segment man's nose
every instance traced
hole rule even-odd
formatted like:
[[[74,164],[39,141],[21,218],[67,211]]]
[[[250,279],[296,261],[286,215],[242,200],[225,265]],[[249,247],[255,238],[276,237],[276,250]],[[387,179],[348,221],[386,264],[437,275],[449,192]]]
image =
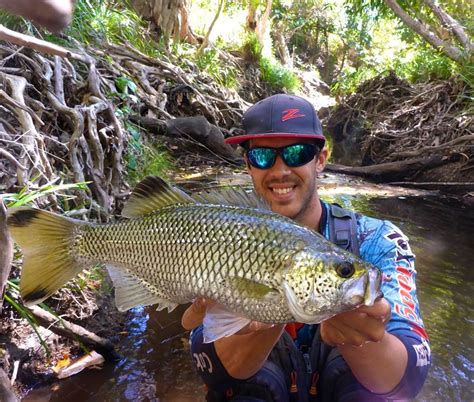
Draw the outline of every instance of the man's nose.
[[[287,175],[291,173],[291,168],[287,166],[283,160],[280,155],[277,155],[275,162],[271,169],[272,173],[272,174],[281,175]]]

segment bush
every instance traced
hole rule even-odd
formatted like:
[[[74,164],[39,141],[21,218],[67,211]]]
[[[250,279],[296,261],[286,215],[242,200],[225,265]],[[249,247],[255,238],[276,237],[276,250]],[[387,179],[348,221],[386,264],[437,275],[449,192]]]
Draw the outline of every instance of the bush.
[[[278,91],[281,90],[285,90],[289,92],[296,92],[299,88],[301,83],[299,79],[293,72],[286,68],[277,61],[273,61],[267,58],[261,58],[259,63],[260,67],[261,79],[269,84],[272,90]]]

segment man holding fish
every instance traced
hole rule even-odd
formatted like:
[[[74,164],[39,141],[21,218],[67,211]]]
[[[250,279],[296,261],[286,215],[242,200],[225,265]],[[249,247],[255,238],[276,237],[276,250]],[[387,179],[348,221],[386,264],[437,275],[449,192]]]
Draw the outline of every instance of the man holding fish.
[[[209,311],[215,309],[215,302],[205,298],[198,298],[183,316],[182,323],[185,328],[194,329],[191,336],[192,351],[198,370],[208,387],[208,400],[250,400],[377,401],[413,398],[422,387],[430,364],[430,352],[426,333],[420,316],[416,294],[414,258],[404,234],[393,224],[359,215],[348,215],[350,220],[355,220],[352,235],[346,223],[341,245],[382,270],[384,279],[381,289],[385,295],[372,302],[335,315],[315,325],[263,323],[252,321],[235,334],[206,344],[203,340],[201,323]],[[255,190],[275,212],[291,219],[331,239],[331,228],[341,215],[340,211],[321,201],[317,189],[317,176],[324,169],[328,153],[324,146],[325,142],[320,123],[312,105],[300,97],[280,94],[261,100],[245,112],[243,120],[244,134],[227,139],[228,143],[241,145],[244,149],[247,166]]]
[[[180,304],[195,300],[181,321],[186,329],[196,328],[192,335],[192,351],[198,367],[209,389],[208,400],[224,400],[236,397],[269,400],[376,400],[412,398],[421,389],[430,364],[430,353],[416,297],[414,258],[405,236],[392,223],[358,215],[320,201],[316,186],[316,177],[324,168],[327,156],[320,123],[311,104],[297,96],[275,95],[256,104],[244,114],[244,135],[227,140],[244,145],[247,164],[256,192],[264,201],[239,189],[190,195],[156,177],[148,177],[138,184],[122,212],[124,221],[100,225],[80,221],[32,208],[16,208],[8,211],[7,228],[24,253],[20,290],[24,303],[31,306],[46,299],[80,272],[96,264],[105,264],[114,283],[117,308],[123,311],[138,305],[157,305],[170,311]]]

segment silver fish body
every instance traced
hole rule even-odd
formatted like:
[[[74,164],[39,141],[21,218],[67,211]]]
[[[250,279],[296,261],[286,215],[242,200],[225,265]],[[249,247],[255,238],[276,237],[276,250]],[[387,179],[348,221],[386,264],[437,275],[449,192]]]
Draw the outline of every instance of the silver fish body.
[[[124,310],[139,304],[160,304],[170,308],[202,296],[215,300],[232,312],[258,322],[281,323],[294,321],[315,323],[361,304],[372,304],[379,293],[380,275],[378,270],[328,241],[319,234],[288,219],[268,211],[253,208],[196,203],[173,203],[156,208],[150,213],[116,223],[101,225],[93,225],[60,217],[43,211],[27,210],[13,212],[8,220],[14,238],[24,247],[26,259],[32,261],[21,284],[23,298],[33,303],[43,300],[62,285],[66,276],[72,277],[86,267],[99,263],[107,266],[116,287],[116,298],[119,309]],[[33,256],[30,240],[25,240],[25,228],[43,235],[49,244],[62,242],[63,256],[42,266],[43,274],[32,260],[40,258],[45,259],[49,255]],[[67,276],[45,272],[45,265],[54,266],[60,264],[74,266]],[[49,277],[56,275],[53,286],[40,281],[40,276]]]

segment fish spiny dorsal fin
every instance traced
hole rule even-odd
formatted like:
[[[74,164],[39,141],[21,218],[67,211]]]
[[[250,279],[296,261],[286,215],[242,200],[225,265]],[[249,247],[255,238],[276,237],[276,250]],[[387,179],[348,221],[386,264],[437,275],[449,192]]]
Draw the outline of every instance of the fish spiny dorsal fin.
[[[192,195],[192,197],[196,202],[204,204],[210,204],[225,205],[241,207],[247,207],[267,210],[271,210],[266,202],[253,191],[248,192],[242,187],[226,187],[217,189],[213,188],[201,191],[198,193]]]
[[[130,218],[134,218],[146,215],[164,207],[176,204],[184,204],[197,203],[187,194],[178,188],[170,186],[168,183],[159,177],[149,176],[144,179],[136,186],[122,212],[122,216]]]

